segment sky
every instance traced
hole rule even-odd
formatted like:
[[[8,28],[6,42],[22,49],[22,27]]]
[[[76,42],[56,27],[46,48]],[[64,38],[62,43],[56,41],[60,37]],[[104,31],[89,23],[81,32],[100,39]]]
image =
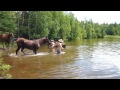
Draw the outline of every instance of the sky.
[[[93,19],[91,20],[95,23],[103,24],[101,23],[106,23],[111,24],[109,23],[113,23],[117,22],[115,23],[120,24],[120,11],[69,11],[71,12],[75,15],[73,16],[76,17],[79,21],[83,20],[82,21],[89,20]]]

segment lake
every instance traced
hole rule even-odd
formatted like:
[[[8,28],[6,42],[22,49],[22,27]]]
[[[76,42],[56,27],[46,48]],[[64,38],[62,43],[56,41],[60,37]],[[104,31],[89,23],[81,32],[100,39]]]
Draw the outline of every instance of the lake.
[[[103,39],[86,39],[79,41],[75,41],[67,42],[66,41],[67,45],[66,49],[64,49],[62,54],[60,55],[55,54],[57,53],[50,53],[48,48],[47,45],[42,46],[40,47],[37,55],[31,55],[33,54],[25,55],[23,55],[19,50],[19,56],[16,56],[15,54],[15,50],[16,48],[12,50],[13,51],[8,54],[10,55],[6,54],[4,56],[4,61],[6,64],[10,64],[12,67],[9,72],[13,77],[13,79],[120,79],[120,39],[118,38],[105,38]],[[26,51],[26,52],[30,53],[33,51],[27,50]]]

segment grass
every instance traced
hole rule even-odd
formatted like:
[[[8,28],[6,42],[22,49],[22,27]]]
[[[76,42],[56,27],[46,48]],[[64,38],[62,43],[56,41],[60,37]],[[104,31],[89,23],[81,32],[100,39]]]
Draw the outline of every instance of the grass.
[[[3,46],[1,42],[0,43],[0,48],[3,48]],[[13,47],[16,47],[17,45],[15,42],[14,43]],[[10,48],[11,46],[11,42],[9,46]],[[5,45],[4,46],[5,48]]]
[[[3,43],[0,43],[0,47],[3,47],[2,44]]]
[[[116,35],[115,36],[111,35],[107,35],[103,38],[120,38],[120,36]]]
[[[11,69],[11,66],[7,64],[6,65],[3,61],[3,55],[1,54],[4,54],[0,52],[0,78],[7,79],[12,79],[12,75],[7,72]]]

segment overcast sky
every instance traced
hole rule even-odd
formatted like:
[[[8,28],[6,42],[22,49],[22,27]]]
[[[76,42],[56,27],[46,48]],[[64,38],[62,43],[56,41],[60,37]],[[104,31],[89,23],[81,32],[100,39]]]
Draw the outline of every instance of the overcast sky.
[[[120,22],[120,11],[70,11],[74,14],[75,18],[76,16],[78,20],[81,21],[81,20],[84,21],[86,20],[84,19],[88,20],[92,19],[92,20],[95,24],[96,22],[101,24],[102,23],[106,23],[110,24],[111,23],[115,23],[115,22],[119,24]]]

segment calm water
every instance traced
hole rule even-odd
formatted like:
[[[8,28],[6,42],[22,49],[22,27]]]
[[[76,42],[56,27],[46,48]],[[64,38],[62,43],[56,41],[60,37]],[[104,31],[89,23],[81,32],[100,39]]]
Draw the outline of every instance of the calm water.
[[[52,54],[54,53],[49,53],[49,48],[48,50],[47,46],[41,46],[38,52],[38,55],[25,55],[25,56],[20,52],[19,51],[20,56],[16,56],[15,54],[15,50],[13,50],[13,52],[8,55],[4,55],[4,57],[5,63],[10,64],[12,67],[10,71],[10,74],[12,74],[14,79],[112,79],[120,79],[120,39],[106,38],[104,39],[98,39],[84,40],[77,42],[68,42],[67,44],[67,48],[62,52],[66,52],[60,55]],[[27,52],[30,53],[31,51]]]

